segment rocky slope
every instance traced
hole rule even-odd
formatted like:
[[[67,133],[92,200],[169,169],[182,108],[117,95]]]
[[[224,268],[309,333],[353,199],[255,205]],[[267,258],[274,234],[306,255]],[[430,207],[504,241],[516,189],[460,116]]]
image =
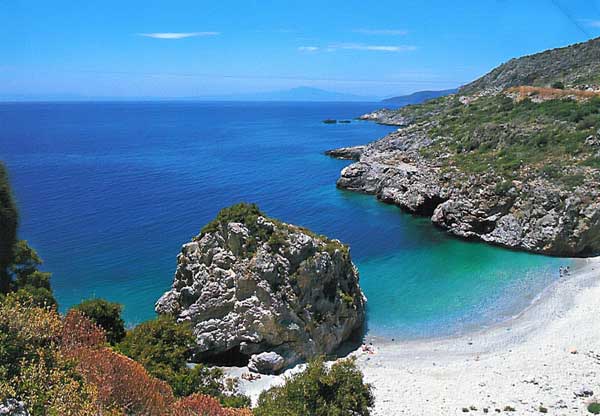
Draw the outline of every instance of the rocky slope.
[[[243,364],[249,360],[249,367],[255,371],[267,373],[278,372],[288,366],[316,355],[332,353],[356,331],[362,327],[365,311],[365,299],[358,285],[358,272],[351,260],[348,248],[338,241],[315,235],[308,230],[265,217],[254,205],[240,204],[221,211],[216,219],[205,227],[199,236],[183,246],[179,255],[172,289],[165,293],[156,303],[156,312],[175,315],[179,321],[191,321],[197,341],[195,358],[199,361],[210,360],[227,364]]]
[[[510,60],[482,77],[464,86],[459,90],[459,94],[471,94],[483,91],[500,91],[508,88],[522,85],[541,86],[551,86],[552,83],[561,82],[567,87],[577,87],[596,86],[600,84],[600,37],[589,41],[560,48],[553,49],[532,55]]]
[[[512,61],[509,67],[502,66],[485,77],[486,81],[465,89],[459,94],[432,100],[421,105],[409,106],[395,112],[381,111],[375,119],[390,124],[389,120],[397,120],[403,128],[378,141],[356,149],[345,148],[327,152],[333,156],[357,161],[343,170],[337,184],[342,188],[376,195],[383,201],[395,204],[410,212],[431,217],[433,223],[458,236],[514,248],[554,255],[575,256],[600,255],[600,98],[590,91],[579,94],[548,88],[529,88],[525,97],[511,89],[496,91],[494,85],[500,88],[517,83],[523,73],[512,68],[529,68],[532,61],[540,64],[555,59],[557,54],[568,56],[571,63],[581,60],[583,67],[598,65],[600,61],[589,62],[588,53],[598,47],[598,39],[586,43]],[[567,74],[581,74],[588,69],[566,67],[561,64],[560,79],[550,77],[555,68],[552,64],[542,82],[552,82],[575,79]],[[597,87],[583,84],[569,87],[591,90]],[[538,71],[546,73],[545,67],[538,67]],[[472,94],[463,94],[473,90],[479,91]]]

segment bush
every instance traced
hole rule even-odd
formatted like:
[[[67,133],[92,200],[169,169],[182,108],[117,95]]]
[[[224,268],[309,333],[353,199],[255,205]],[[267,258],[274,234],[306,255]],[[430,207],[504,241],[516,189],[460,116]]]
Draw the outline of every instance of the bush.
[[[191,357],[191,349],[195,341],[189,323],[177,324],[172,316],[162,315],[157,318],[140,324],[128,332],[123,340],[117,347],[119,351],[142,364],[149,372],[166,381],[172,381],[177,373],[187,368],[186,364]]]
[[[564,89],[565,87],[564,83],[560,81],[555,81],[557,82],[552,83],[551,87],[555,89]]]
[[[600,403],[594,402],[593,402],[589,404],[587,408],[588,412],[594,414],[600,414]]]
[[[74,309],[80,311],[94,322],[104,329],[108,341],[113,345],[123,340],[125,336],[125,328],[123,319],[121,317],[122,305],[104,300],[105,299],[89,299],[75,306]]]
[[[190,369],[187,365],[192,355],[192,348],[196,343],[189,323],[176,323],[174,317],[162,315],[156,319],[142,323],[128,332],[123,340],[117,347],[122,353],[139,362],[154,376],[169,383],[176,396],[184,396],[194,393],[200,393],[217,397],[223,404],[244,407],[249,405],[250,401],[246,396],[225,394],[227,390],[222,370],[215,368],[209,368],[200,364]]]
[[[21,300],[14,294],[8,294],[0,304],[0,397],[24,400],[31,414],[82,415],[96,415],[95,402],[95,390],[81,378],[80,374],[75,370],[72,362],[59,351],[62,330],[62,325],[59,314],[52,308],[36,306],[32,301]]]
[[[259,398],[258,405],[254,411],[256,416],[274,416],[278,415],[299,416],[309,415],[330,416],[350,415],[365,416],[370,414],[369,409],[375,404],[371,386],[364,383],[362,374],[356,367],[354,360],[350,359],[337,362],[328,370],[321,358],[309,363],[306,370],[287,379],[283,386],[274,387],[262,393]]]
[[[201,231],[201,235],[218,231],[220,225],[224,225],[231,222],[237,222],[249,226],[254,225],[259,216],[264,216],[256,204],[244,203],[242,202],[223,209],[218,213],[216,218],[204,226]]]
[[[94,348],[90,347],[82,347],[70,351],[68,355],[77,362],[77,369],[88,383],[96,387],[99,400],[103,407],[110,409],[116,408],[123,410],[128,414],[160,415],[166,415],[168,410],[175,400],[172,391],[168,384],[152,376],[138,363],[105,347]]]

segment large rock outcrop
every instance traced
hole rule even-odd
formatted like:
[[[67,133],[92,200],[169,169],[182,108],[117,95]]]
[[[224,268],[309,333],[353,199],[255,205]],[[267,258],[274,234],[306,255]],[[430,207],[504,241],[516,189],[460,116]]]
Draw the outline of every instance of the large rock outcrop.
[[[190,321],[197,340],[195,359],[199,361],[212,360],[223,363],[241,364],[248,361],[251,369],[264,373],[277,372],[293,364],[317,355],[332,353],[364,324],[365,299],[358,285],[358,273],[350,258],[348,247],[335,240],[316,235],[305,229],[265,217],[254,205],[240,204],[221,211],[216,219],[207,225],[198,236],[184,246],[178,257],[173,287],[156,302],[156,312],[175,315],[179,321]]]

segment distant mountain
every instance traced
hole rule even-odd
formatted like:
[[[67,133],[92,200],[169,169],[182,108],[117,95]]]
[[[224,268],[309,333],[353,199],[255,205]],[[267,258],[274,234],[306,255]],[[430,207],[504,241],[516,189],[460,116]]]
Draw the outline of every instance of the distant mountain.
[[[549,50],[535,54],[513,59],[501,65],[482,77],[460,88],[460,94],[472,94],[483,90],[500,91],[510,87],[523,86],[549,87],[554,83],[561,83],[567,88],[579,87],[590,84],[595,85],[600,85],[600,37],[585,42]]]
[[[393,97],[382,100],[382,102],[392,104],[398,106],[403,106],[413,104],[419,104],[431,99],[455,93],[459,90],[455,88],[455,89],[442,90],[438,91],[421,91],[413,93],[408,95],[400,96]]]
[[[316,101],[320,102],[347,101],[378,101],[372,98],[343,93],[329,91],[311,87],[298,87],[290,89],[278,91],[254,93],[217,97],[217,99],[222,100],[258,101]]]

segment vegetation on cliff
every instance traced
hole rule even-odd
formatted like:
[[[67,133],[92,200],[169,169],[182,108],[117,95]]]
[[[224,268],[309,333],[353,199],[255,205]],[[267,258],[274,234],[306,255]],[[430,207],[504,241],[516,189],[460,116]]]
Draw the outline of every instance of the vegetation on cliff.
[[[421,149],[421,154],[428,159],[436,160],[443,167],[453,167],[468,173],[479,174],[491,171],[507,180],[522,180],[535,176],[543,177],[560,183],[568,189],[589,181],[599,181],[600,163],[598,131],[600,127],[600,96],[584,101],[557,99],[536,103],[528,98],[518,102],[503,94],[480,97],[467,105],[461,103],[457,96],[445,98],[443,108],[432,120],[425,122],[424,127],[434,143]]]

